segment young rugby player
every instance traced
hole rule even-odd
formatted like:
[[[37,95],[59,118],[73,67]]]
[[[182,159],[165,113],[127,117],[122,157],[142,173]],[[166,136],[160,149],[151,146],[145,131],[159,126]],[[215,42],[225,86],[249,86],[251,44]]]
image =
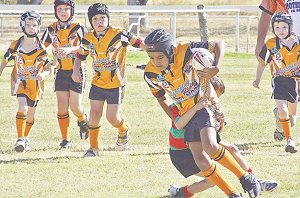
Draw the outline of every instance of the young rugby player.
[[[299,57],[300,53],[300,41],[299,37],[292,33],[293,21],[290,15],[283,12],[277,12],[272,18],[272,27],[275,37],[268,40],[261,50],[260,57],[260,63],[257,69],[256,79],[253,83],[254,87],[258,88],[259,86],[262,74],[266,65],[270,66],[272,78],[272,89],[273,87],[272,97],[275,101],[278,111],[279,120],[287,142],[285,149],[285,152],[296,153],[297,151],[295,142],[292,137],[292,125],[294,125],[296,121],[298,100],[299,96],[298,89],[298,82],[300,75]]]
[[[83,37],[87,31],[83,26],[76,22],[73,22],[75,5],[74,0],[54,0],[54,10],[57,21],[48,26],[41,39],[45,46],[47,47],[51,44],[54,58],[54,63],[56,67],[54,92],[56,92],[58,111],[57,115],[59,127],[60,128],[62,140],[60,144],[60,148],[70,149],[72,146],[72,141],[70,140],[69,127],[70,122],[69,113],[69,107],[77,118],[77,122],[80,129],[80,135],[81,139],[87,139],[88,135],[87,116],[84,112],[81,102],[85,83],[85,71],[83,66],[80,71],[73,71],[75,56],[79,48]],[[75,82],[72,80],[72,76],[75,72],[79,72],[83,79],[83,82]]]
[[[11,76],[12,86],[12,95],[16,96],[18,101],[18,110],[16,114],[16,118],[17,140],[15,146],[15,150],[18,152],[29,151],[29,146],[28,135],[35,121],[35,113],[38,102],[42,95],[44,86],[43,85],[45,76],[49,75],[50,71],[50,66],[47,54],[37,35],[40,29],[41,23],[41,18],[39,14],[34,11],[27,11],[21,15],[20,26],[24,34],[24,35],[17,40],[12,42],[5,54],[0,67],[0,76],[7,63],[12,60],[15,62]]]
[[[135,37],[126,31],[116,27],[112,27],[109,23],[109,10],[105,4],[95,3],[88,8],[88,17],[93,30],[83,37],[83,48],[75,62],[75,69],[78,71],[82,61],[86,60],[88,55],[92,56],[93,61],[92,65],[94,70],[94,75],[89,95],[90,101],[90,118],[89,123],[90,147],[84,155],[86,157],[93,157],[98,155],[99,146],[98,141],[100,130],[100,125],[99,123],[103,113],[104,102],[107,101],[106,118],[111,125],[118,130],[118,136],[115,147],[116,150],[125,150],[128,142],[129,126],[121,116],[120,111],[122,101],[124,94],[124,90],[126,82],[125,70],[126,62],[126,55],[127,47],[129,44],[137,48],[145,48],[141,39]],[[78,75],[73,75],[74,81],[81,83],[82,79],[78,72],[74,72]]]
[[[171,117],[171,113],[165,93],[168,93],[179,110],[179,115],[182,115],[195,106],[204,96],[200,86],[199,78],[194,68],[187,64],[194,52],[201,48],[205,48],[215,53],[215,67],[206,69],[200,73],[200,78],[204,78],[208,79],[217,74],[219,70],[220,63],[223,57],[224,51],[224,47],[223,42],[193,42],[177,45],[175,48],[172,44],[172,39],[170,34],[161,29],[157,29],[149,34],[144,41],[147,48],[147,52],[150,60],[145,68],[145,72],[144,77],[150,88],[152,93],[157,99],[159,103],[166,113]],[[215,122],[211,116],[212,112],[209,108],[203,108],[197,112],[184,128],[184,138],[191,150],[194,159],[198,167],[201,171],[201,176],[205,177],[212,183],[218,186],[224,193],[230,197],[240,197],[236,190],[231,187],[223,177],[219,169],[212,160],[216,161],[231,171],[239,178],[244,190],[248,192],[250,197],[256,197],[261,193],[261,188],[255,176],[243,170],[229,152],[224,149],[217,141],[218,134],[215,129]]]
[[[255,50],[256,57],[259,59],[259,53],[260,53],[263,46],[264,45],[266,36],[269,29],[269,25],[271,21],[272,16],[277,12],[285,12],[290,14],[294,22],[293,27],[293,31],[296,35],[300,36],[300,25],[299,21],[300,17],[300,11],[299,7],[300,3],[300,0],[292,0],[294,1],[286,0],[262,0],[260,6],[258,7],[262,10],[261,15],[259,20],[257,36],[257,42]],[[273,111],[275,118],[276,124],[276,128],[274,132],[274,139],[280,141],[285,139],[284,135],[278,116],[278,110],[276,106]]]
[[[180,173],[186,178],[192,175],[196,175],[200,176],[200,170],[197,166],[193,158],[192,152],[184,142],[184,130],[181,129],[185,127],[185,125],[198,110],[208,107],[211,103],[206,100],[200,100],[195,106],[182,116],[178,115],[179,111],[175,104],[170,106],[172,113],[172,126],[169,132],[169,138],[170,148],[169,152],[171,160],[173,164]],[[172,184],[169,190],[172,197],[191,197],[193,194],[201,192],[205,190],[214,186],[209,180],[205,179],[202,181],[181,187]],[[220,145],[222,145],[225,149],[229,151],[243,169],[248,172],[252,174],[252,170],[247,163],[245,159],[241,154],[239,150],[235,145],[220,141]],[[218,98],[225,92],[225,86],[220,78],[215,75],[210,81],[213,86]],[[273,191],[278,185],[277,181],[265,180],[258,180],[260,184],[262,191]],[[225,118],[220,114],[215,114],[216,118],[218,116],[217,120],[222,120]]]

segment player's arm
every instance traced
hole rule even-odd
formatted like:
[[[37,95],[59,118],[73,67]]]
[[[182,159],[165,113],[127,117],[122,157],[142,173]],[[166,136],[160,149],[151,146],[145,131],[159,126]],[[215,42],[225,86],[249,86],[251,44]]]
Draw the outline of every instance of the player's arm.
[[[4,58],[1,63],[0,70],[0,76],[1,76],[3,71],[7,64],[7,62]]]
[[[81,62],[86,60],[86,59],[89,54],[88,46],[90,42],[84,38],[83,37],[81,48],[77,51],[76,56],[74,62],[72,77],[73,81],[78,83],[82,82],[82,79],[80,71],[81,63]]]
[[[223,41],[214,41],[216,42],[211,42],[209,43],[209,47],[211,46],[212,49],[209,51],[212,51],[215,55],[215,60],[213,68],[215,68],[216,69],[215,74],[211,76],[211,77],[215,75],[219,72],[224,56],[225,50],[225,42]]]
[[[176,128],[179,129],[179,130],[184,128],[189,122],[198,110],[202,109],[202,108],[206,107],[210,104],[211,104],[209,100],[203,99],[204,100],[200,100],[195,106],[190,109],[180,117],[177,117],[177,118],[174,123],[175,123]]]
[[[36,59],[36,63],[38,64],[37,67],[38,72],[36,76],[37,78],[37,80],[42,81],[44,80],[46,76],[48,76],[51,72],[51,63],[48,59],[48,55],[46,51],[44,49],[44,51],[40,53],[38,57]]]
[[[269,27],[272,16],[268,13],[264,11],[261,14],[260,20],[259,20],[257,36],[257,41],[255,50],[255,54],[257,58],[258,60],[259,58],[259,54],[262,49],[262,48],[264,44],[265,40]]]
[[[73,81],[78,83],[82,82],[82,78],[80,73],[81,61],[77,56],[74,61],[73,71],[72,76]]]
[[[255,50],[255,54],[258,59],[259,59],[259,55],[265,42],[265,40],[268,30],[272,16],[276,11],[277,10],[279,9],[277,5],[278,2],[274,0],[262,0],[260,5],[259,7],[261,10],[262,11],[261,16],[259,20],[257,35],[257,41]]]
[[[165,96],[164,96],[157,98],[157,100],[159,104],[166,114],[172,119],[172,111],[171,111],[169,102]]]
[[[13,60],[15,57],[13,55],[13,48],[12,43],[11,45],[8,49],[4,55],[4,56],[1,63],[0,70],[0,76],[1,76],[4,69],[7,65],[9,61]]]
[[[209,51],[215,55],[215,61],[213,66],[208,68],[204,68],[204,70],[200,72],[199,76],[206,79],[210,79],[218,73],[221,67],[221,66],[225,51],[225,42],[223,41],[212,41],[208,42],[203,42],[196,43],[191,43],[191,48],[193,48],[197,46],[200,47],[208,49]],[[196,47],[194,50],[192,49],[193,54],[197,49]],[[201,44],[201,43],[202,43],[202,47]]]
[[[255,88],[259,88],[259,86],[263,72],[265,68],[265,66],[271,62],[271,54],[269,50],[268,50],[266,45],[263,46],[258,58],[259,61],[256,73],[256,78],[254,82],[252,83]]]
[[[54,31],[52,27],[47,27],[47,28],[43,34],[40,40],[41,43],[47,48],[52,42],[52,40],[50,36],[50,31]]]
[[[123,46],[127,46],[125,45],[129,43],[132,46],[136,48],[139,48],[143,50],[144,51],[146,51],[147,48],[146,48],[145,44],[144,44],[142,39],[135,36],[131,34],[131,33],[124,30],[123,29],[121,36],[121,41]]]

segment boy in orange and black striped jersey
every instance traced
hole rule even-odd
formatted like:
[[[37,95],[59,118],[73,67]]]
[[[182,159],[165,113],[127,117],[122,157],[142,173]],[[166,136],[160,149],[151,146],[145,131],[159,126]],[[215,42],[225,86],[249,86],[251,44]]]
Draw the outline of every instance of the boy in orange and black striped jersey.
[[[49,75],[50,71],[50,66],[47,54],[44,47],[40,42],[37,36],[41,23],[41,18],[39,14],[33,11],[28,11],[21,15],[21,19],[20,26],[24,34],[24,35],[17,40],[13,41],[5,54],[0,67],[0,76],[7,63],[13,60],[14,64],[13,70],[11,75],[12,87],[12,95],[17,96],[18,104],[18,111],[16,115],[16,126],[18,139],[15,145],[15,150],[18,152],[29,151],[29,145],[28,136],[35,119],[35,113],[38,102],[42,95],[44,86],[43,85],[45,76]]]
[[[144,41],[147,48],[147,53],[150,59],[144,71],[144,77],[152,93],[157,99],[160,105],[169,116],[172,117],[170,109],[165,94],[168,94],[179,110],[180,116],[187,112],[197,104],[205,96],[200,86],[200,78],[208,79],[217,74],[224,54],[224,46],[223,42],[194,42],[179,44],[175,47],[172,43],[172,38],[170,34],[161,29],[156,29],[147,36]],[[243,170],[229,152],[224,149],[218,142],[217,135],[215,128],[216,124],[214,118],[210,115],[214,114],[210,108],[203,108],[197,112],[185,126],[184,138],[192,152],[194,160],[201,171],[201,175],[224,191],[224,193],[230,197],[241,197],[237,192],[224,178],[220,170],[212,160],[216,161],[228,169],[238,177],[245,191],[247,191],[250,197],[258,197],[261,191],[261,187],[253,174],[250,174]],[[215,66],[210,68],[205,68],[204,71],[198,73],[189,63],[193,55],[199,48],[203,48],[207,49],[215,54]]]
[[[92,80],[92,84],[89,95],[90,101],[90,118],[89,123],[90,143],[90,147],[84,156],[87,157],[93,157],[98,155],[98,139],[100,131],[100,127],[99,123],[102,116],[104,103],[106,100],[107,104],[106,116],[109,123],[118,130],[118,136],[115,147],[116,150],[125,150],[128,142],[128,125],[119,113],[123,97],[126,80],[125,70],[126,60],[127,46],[130,45],[137,48],[143,48],[143,44],[141,39],[135,37],[128,32],[119,28],[113,27],[109,25],[109,10],[105,4],[95,3],[88,8],[88,17],[93,30],[84,36],[82,43],[83,43],[83,49],[78,55],[78,59],[75,60],[75,69],[79,70],[81,62],[85,60],[89,54],[92,57],[93,61],[92,65],[94,70],[94,75]],[[81,77],[78,75],[74,79],[77,83],[82,81]]]
[[[253,83],[253,87],[259,88],[260,80],[266,64],[270,66],[272,78],[272,89],[273,87],[272,97],[275,101],[278,111],[279,121],[283,130],[287,143],[285,150],[286,152],[297,153],[296,144],[292,137],[292,125],[295,124],[297,116],[297,106],[299,97],[298,88],[298,81],[300,77],[300,37],[299,37],[292,33],[293,21],[290,15],[283,12],[277,12],[272,18],[272,28],[276,37],[269,39],[263,47],[260,54],[260,63],[257,69],[256,79]]]
[[[80,129],[80,135],[81,139],[87,139],[88,135],[87,116],[84,112],[81,102],[85,84],[85,80],[79,83],[73,81],[72,78],[75,55],[80,47],[82,38],[88,30],[77,22],[73,22],[75,4],[73,0],[54,0],[54,8],[55,16],[58,21],[53,23],[47,28],[42,37],[42,41],[47,48],[51,44],[54,58],[54,64],[56,67],[54,91],[56,92],[58,109],[57,116],[62,139],[60,144],[60,148],[68,149],[72,147],[72,141],[70,140],[69,127],[70,122],[69,113],[69,107],[77,118],[77,122]],[[83,66],[82,70],[78,71],[84,80],[85,78],[85,71]]]

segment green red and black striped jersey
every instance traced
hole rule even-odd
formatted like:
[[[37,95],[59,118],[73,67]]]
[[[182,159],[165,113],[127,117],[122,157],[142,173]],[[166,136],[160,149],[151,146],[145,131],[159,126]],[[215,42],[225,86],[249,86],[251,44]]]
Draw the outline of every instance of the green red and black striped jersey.
[[[179,113],[179,111],[176,105],[171,105],[172,117],[172,127],[170,128],[169,135],[169,145],[171,150],[179,150],[188,149],[188,145],[185,143],[184,138],[184,130],[181,130],[177,129],[174,122],[180,118]]]

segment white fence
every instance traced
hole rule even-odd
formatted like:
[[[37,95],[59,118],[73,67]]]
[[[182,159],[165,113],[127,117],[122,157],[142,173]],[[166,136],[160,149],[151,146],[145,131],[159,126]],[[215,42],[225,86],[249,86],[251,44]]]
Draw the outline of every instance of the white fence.
[[[120,25],[129,30],[136,26],[138,30],[137,34],[143,33],[139,28],[141,19],[146,17],[150,20],[154,21],[146,33],[157,27],[163,27],[167,29],[173,34],[174,43],[180,35],[188,37],[185,30],[189,28],[194,29],[193,35],[197,35],[199,32],[199,26],[197,23],[197,14],[201,12],[206,14],[209,24],[213,24],[211,33],[216,35],[216,39],[223,39],[222,37],[229,28],[232,31],[226,32],[233,35],[234,42],[230,36],[229,44],[234,43],[233,48],[236,52],[240,51],[240,31],[241,27],[240,22],[241,19],[246,20],[246,52],[250,51],[249,46],[251,43],[250,39],[251,21],[258,18],[259,10],[257,6],[207,6],[202,10],[198,10],[196,6],[109,6],[112,20],[115,20],[110,24],[120,23],[116,26]],[[34,10],[40,13],[43,17],[43,25],[48,25],[44,19],[50,18],[53,22],[53,5],[0,5],[0,24],[1,28],[0,32],[2,37],[11,32],[15,33],[15,27],[12,25],[18,26],[18,18],[20,14],[28,10]],[[87,13],[88,5],[77,5],[75,11],[77,19],[78,17],[87,26],[89,26],[87,18]],[[138,18],[137,22],[130,25],[123,21],[131,17],[135,17],[127,13],[136,13]],[[216,24],[217,19],[220,21],[225,19],[224,23]],[[234,26],[229,26],[228,20],[229,21],[233,22]],[[14,19],[16,23],[6,22],[10,20]],[[137,14],[141,13],[141,12],[146,14],[142,16]],[[241,13],[248,13],[245,15],[241,16]],[[198,28],[198,32],[194,30]],[[223,32],[221,29],[225,28]]]

